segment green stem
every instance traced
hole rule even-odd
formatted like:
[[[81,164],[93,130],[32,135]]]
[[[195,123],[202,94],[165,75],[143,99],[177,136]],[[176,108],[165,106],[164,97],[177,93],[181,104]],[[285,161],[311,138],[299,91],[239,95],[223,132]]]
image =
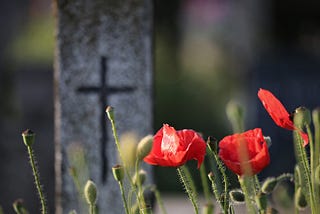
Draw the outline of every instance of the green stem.
[[[298,165],[296,165],[294,171],[294,192],[296,193],[298,189],[298,188],[301,184],[300,177],[301,176],[299,170]],[[295,214],[299,214],[299,210],[297,206],[295,206],[294,205],[294,212]],[[296,201],[295,201],[294,202],[295,205],[297,204]],[[297,200],[296,199],[296,197],[294,197],[294,200]]]
[[[245,176],[239,176],[238,179],[242,190],[245,196],[246,208],[247,206],[247,212],[250,214],[255,214],[256,212],[256,211],[252,203],[252,196],[253,192],[252,191],[252,187],[253,183],[249,181],[251,181],[253,180],[249,178],[251,177]]]
[[[127,167],[126,166],[121,152],[120,145],[117,132],[115,121],[113,117],[111,119],[109,116],[109,119],[111,123],[112,128],[113,136],[115,140],[115,143],[119,154],[120,160],[121,163],[123,164],[125,173],[126,174],[129,181],[131,190],[135,193],[136,198],[139,200],[139,195],[135,186],[133,183],[133,182]],[[140,207],[140,202],[139,204],[139,209]],[[130,203],[132,202],[130,201],[129,201]]]
[[[225,171],[225,167],[223,166],[221,161],[218,157],[217,153],[212,149],[210,145],[208,145],[208,147],[209,155],[213,157],[214,159],[213,163],[217,164],[220,174],[221,172],[222,177],[222,181],[224,185],[224,190],[220,192],[219,193],[219,189],[221,189],[221,182],[220,182],[216,180],[212,181],[212,188],[215,195],[216,199],[219,203],[223,210],[223,213],[227,214],[228,213],[229,205],[229,198],[228,190],[229,182]],[[223,195],[223,200],[222,202],[219,195]],[[214,173],[214,178],[216,177],[217,173]]]
[[[89,211],[90,214],[95,214],[95,205],[94,204],[90,204]]]
[[[123,188],[123,183],[121,181],[117,182],[119,183],[120,191],[121,191],[121,195],[123,202],[125,210],[125,213],[128,214],[129,214],[129,211],[126,198],[125,195],[124,186]]]
[[[152,190],[154,193],[160,209],[163,214],[167,214],[167,212],[164,206],[160,193],[156,188],[157,187],[153,187]]]
[[[301,171],[302,182],[301,184],[302,190],[305,195],[310,206],[311,210],[313,214],[316,214],[316,207],[312,182],[311,173],[309,164],[305,149],[304,149],[303,145],[303,141],[298,132],[299,131],[294,131],[295,141],[295,147],[297,158],[299,168]]]
[[[310,126],[307,123],[306,125],[306,129],[308,134],[310,146],[310,162],[311,180],[311,185],[312,190],[311,194],[313,195],[312,197],[314,201],[314,212],[317,213],[318,213],[318,205],[317,205],[319,202],[319,185],[316,184],[315,177],[315,170],[317,166],[317,162],[315,152],[315,147],[313,137]]]
[[[137,181],[138,194],[138,198],[139,206],[140,210],[147,208],[146,205],[145,199],[144,198],[142,186],[139,174],[139,160],[137,157],[135,164],[135,173]]]
[[[199,212],[199,210],[196,198],[196,193],[194,185],[189,172],[187,168],[184,166],[182,166],[177,168],[177,171],[182,183],[183,184],[186,191],[190,200],[192,203],[195,213],[196,214],[200,213]]]
[[[42,214],[45,214],[46,212],[46,203],[43,192],[41,186],[39,177],[39,173],[36,166],[35,161],[35,159],[32,148],[31,146],[27,146],[29,156],[30,160],[30,162],[32,169],[35,181],[36,186],[39,196],[42,208]]]
[[[205,165],[204,163],[203,163],[200,168],[200,174],[203,190],[205,198],[207,203],[211,203],[211,200],[209,188],[207,180],[208,177],[207,176]]]

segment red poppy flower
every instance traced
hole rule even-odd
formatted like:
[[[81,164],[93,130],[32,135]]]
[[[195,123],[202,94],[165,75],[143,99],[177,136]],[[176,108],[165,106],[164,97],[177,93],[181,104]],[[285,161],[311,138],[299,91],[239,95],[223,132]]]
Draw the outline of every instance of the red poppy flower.
[[[198,168],[199,168],[204,159],[204,156],[206,152],[206,144],[204,140],[200,136],[198,133],[192,130],[185,129],[177,131],[172,127],[166,124],[164,124],[162,128],[158,131],[154,137],[153,144],[151,151],[144,159],[144,161],[150,164],[155,165],[176,167],[185,164],[189,160],[194,159],[198,161]]]
[[[258,96],[262,103],[264,107],[276,124],[281,127],[290,130],[297,130],[302,138],[304,142],[305,147],[308,143],[308,135],[302,131],[298,128],[294,126],[294,124],[290,115],[280,101],[269,91],[264,89],[260,89],[258,93]]]
[[[219,143],[219,156],[227,167],[235,173],[239,175],[254,175],[258,173],[269,164],[270,160],[267,144],[263,136],[261,128],[257,128],[252,130],[249,130],[243,133],[239,133],[227,136],[222,139]]]

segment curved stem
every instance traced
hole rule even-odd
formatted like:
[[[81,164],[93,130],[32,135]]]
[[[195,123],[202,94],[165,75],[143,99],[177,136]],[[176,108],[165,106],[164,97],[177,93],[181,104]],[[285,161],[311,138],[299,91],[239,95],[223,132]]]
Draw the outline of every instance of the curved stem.
[[[29,157],[30,158],[30,162],[32,169],[35,181],[36,186],[39,196],[42,208],[42,214],[45,214],[47,212],[46,209],[46,203],[43,192],[41,186],[39,177],[39,173],[36,166],[32,148],[31,146],[27,146]]]
[[[186,191],[190,200],[192,203],[195,213],[196,214],[200,213],[199,212],[199,209],[197,204],[195,188],[194,187],[193,182],[190,176],[188,176],[189,173],[186,167],[182,166],[177,168],[177,171],[182,183],[183,184]]]

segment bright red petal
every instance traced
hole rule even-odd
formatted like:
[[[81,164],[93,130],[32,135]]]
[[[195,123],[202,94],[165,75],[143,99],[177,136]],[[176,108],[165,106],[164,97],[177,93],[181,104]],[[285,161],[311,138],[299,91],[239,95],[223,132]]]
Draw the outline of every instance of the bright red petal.
[[[185,162],[192,159],[196,159],[198,162],[198,168],[203,161],[206,150],[206,145],[204,141],[195,131],[191,130],[187,130],[177,131],[172,127],[166,124],[164,124],[162,128],[158,131],[154,137],[153,147],[151,151],[144,159],[144,161],[150,164],[155,165],[176,167],[185,164]]]
[[[206,144],[205,142],[198,133],[193,130],[183,129],[185,130],[178,131],[178,135],[182,138],[185,143],[185,146],[187,146],[186,150],[188,151],[187,154],[187,160],[189,160],[194,159],[198,161],[198,168],[200,167],[204,159],[204,158],[206,151]]]
[[[290,115],[280,101],[269,91],[264,89],[260,89],[258,93],[258,96],[266,110],[277,125],[283,128],[290,130],[297,130],[302,138],[304,142],[305,147],[308,143],[308,135],[296,127],[295,127],[293,122],[290,118]]]
[[[285,108],[279,100],[269,91],[264,89],[260,89],[258,93],[258,96],[262,103],[264,107],[276,124],[281,127],[284,128],[291,130],[294,130],[294,126],[289,114]]]
[[[270,160],[268,149],[267,145],[263,137],[262,130],[258,128],[239,134],[234,134],[226,137],[222,139],[219,143],[219,156],[228,168],[238,175],[242,175],[245,173],[256,174],[258,173],[269,164]],[[247,151],[248,157],[244,158],[242,151]]]

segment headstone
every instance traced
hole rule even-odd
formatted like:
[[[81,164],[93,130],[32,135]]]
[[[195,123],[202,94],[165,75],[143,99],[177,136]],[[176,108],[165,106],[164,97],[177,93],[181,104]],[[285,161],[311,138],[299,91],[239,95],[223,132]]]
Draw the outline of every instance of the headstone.
[[[119,135],[129,131],[134,131],[141,137],[153,132],[152,127],[153,118],[152,95],[153,76],[152,53],[152,21],[153,9],[152,1],[146,0],[127,0],[123,1],[105,0],[86,1],[82,0],[76,1],[62,1],[56,1],[57,31],[56,39],[57,43],[55,65],[55,134],[56,148],[55,157],[56,185],[56,213],[66,213],[71,210],[79,208],[74,184],[68,172],[69,165],[67,154],[68,147],[72,144],[78,143],[85,149],[89,167],[89,176],[97,185],[99,192],[98,208],[100,213],[124,213],[119,188],[112,175],[111,168],[118,163],[116,149],[109,122],[105,113],[105,108],[109,105],[114,107],[117,126]]]

